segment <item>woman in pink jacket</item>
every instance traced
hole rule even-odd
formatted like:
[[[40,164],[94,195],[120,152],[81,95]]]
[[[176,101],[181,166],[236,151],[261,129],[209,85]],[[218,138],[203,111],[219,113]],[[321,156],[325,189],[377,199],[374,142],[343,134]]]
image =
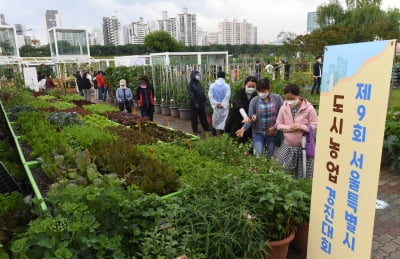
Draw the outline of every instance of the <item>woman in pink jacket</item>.
[[[290,171],[295,177],[303,177],[303,161],[301,141],[304,133],[308,133],[309,131],[308,125],[310,125],[314,133],[317,128],[318,119],[317,114],[312,104],[305,99],[300,97],[300,92],[299,87],[295,84],[288,84],[284,89],[285,100],[286,100],[280,109],[276,122],[277,129],[282,131],[284,135],[284,140],[277,154],[276,159],[282,166]],[[311,179],[313,172],[313,168],[314,158],[307,157],[306,166],[306,177]]]

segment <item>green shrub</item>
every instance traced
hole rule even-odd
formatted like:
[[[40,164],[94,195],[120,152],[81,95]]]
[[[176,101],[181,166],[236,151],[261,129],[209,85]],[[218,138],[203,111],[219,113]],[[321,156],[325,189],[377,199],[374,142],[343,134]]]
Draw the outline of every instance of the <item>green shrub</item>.
[[[49,114],[47,118],[53,124],[61,128],[72,125],[76,124],[80,125],[84,122],[80,120],[77,113],[63,112],[53,112]]]
[[[178,176],[175,169],[171,166],[154,159],[144,156],[141,152],[137,151],[136,147],[131,145],[127,145],[120,141],[110,141],[106,142],[103,142],[92,145],[89,149],[94,162],[97,166],[100,173],[115,173],[125,180],[127,184],[136,184],[142,191],[156,193],[160,195],[164,195],[176,191],[179,187]]]
[[[140,258],[141,251],[145,238],[149,237],[148,231],[158,227],[162,219],[167,219],[169,215],[173,215],[177,208],[174,202],[170,200],[163,200],[154,194],[146,194],[132,187],[124,188],[117,183],[112,183],[100,188],[93,185],[82,187],[71,185],[49,192],[47,197],[51,210],[30,223],[27,231],[14,241],[11,248],[16,258]],[[178,251],[179,255],[186,251]]]

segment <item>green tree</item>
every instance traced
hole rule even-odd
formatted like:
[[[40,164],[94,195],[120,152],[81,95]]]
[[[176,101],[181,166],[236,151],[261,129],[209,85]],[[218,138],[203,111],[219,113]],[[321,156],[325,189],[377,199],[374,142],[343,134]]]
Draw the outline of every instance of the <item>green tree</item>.
[[[344,42],[355,42],[370,41],[380,39],[400,38],[400,12],[398,8],[392,9],[385,11],[381,9],[382,0],[346,0],[347,9],[344,9],[341,5],[338,0],[332,0],[327,4],[323,4],[317,8],[318,22],[322,28],[333,25],[343,27],[353,28],[347,35]]]
[[[26,45],[22,46],[19,50],[21,58],[22,57],[47,57],[51,55],[50,52],[50,48],[48,44],[37,48],[29,45]]]
[[[144,40],[144,44],[149,51],[157,52],[174,51],[179,51],[181,48],[181,46],[176,39],[173,38],[168,32],[162,31],[154,31],[145,36]]]
[[[293,35],[289,33],[282,33],[278,36],[284,41],[283,47],[285,53],[296,54],[301,53],[301,58],[303,59],[309,56],[313,58],[324,53],[324,47],[328,45],[333,45],[387,39],[400,39],[400,10],[396,8],[385,11],[381,9],[381,0],[346,0],[346,9],[342,7],[338,0],[330,0],[329,4],[323,4],[317,8],[318,23],[320,24],[321,28],[313,31],[309,34],[292,37]]]

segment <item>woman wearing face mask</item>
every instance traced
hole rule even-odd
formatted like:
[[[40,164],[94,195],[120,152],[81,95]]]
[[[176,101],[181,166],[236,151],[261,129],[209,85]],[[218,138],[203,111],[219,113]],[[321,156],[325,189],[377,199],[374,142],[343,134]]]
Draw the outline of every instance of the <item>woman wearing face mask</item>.
[[[125,79],[121,79],[120,82],[120,86],[116,91],[116,98],[118,101],[120,111],[124,111],[125,109],[127,112],[128,113],[132,113],[132,102],[133,96],[130,88],[127,87]]]
[[[242,137],[247,130],[252,126],[252,134],[253,146],[255,155],[260,157],[264,154],[264,150],[267,149],[267,157],[270,158],[273,156],[275,147],[275,137],[277,133],[275,126],[277,115],[283,103],[282,97],[278,94],[270,93],[270,83],[268,79],[264,78],[257,82],[256,89],[259,95],[250,100],[248,117],[243,120],[245,123],[242,128],[236,131],[237,137]]]
[[[149,117],[150,121],[153,121],[154,107],[154,89],[152,85],[151,86],[148,77],[144,75],[143,75],[139,77],[139,85],[137,88],[136,93],[136,97],[139,103],[140,112],[142,117]]]
[[[284,140],[277,154],[276,160],[284,167],[288,169],[291,173],[297,177],[303,177],[303,161],[301,141],[304,133],[309,131],[308,125],[310,125],[313,131],[315,131],[317,127],[318,119],[316,112],[312,104],[310,104],[307,100],[300,97],[300,91],[298,86],[294,84],[288,84],[284,89],[285,101],[279,112],[276,124],[278,130],[281,130],[284,134]],[[313,165],[314,159],[307,157],[306,166],[306,177],[311,179],[313,172]]]
[[[225,130],[227,132],[229,132],[230,137],[237,138],[236,131],[242,128],[243,122],[242,124],[243,119],[242,113],[247,115],[249,108],[250,101],[253,97],[257,96],[256,89],[256,85],[257,81],[256,77],[252,76],[248,76],[245,80],[245,87],[237,91],[234,96],[231,109],[226,123]],[[241,143],[247,142],[251,137],[251,128],[250,128],[244,132],[243,137],[236,139]]]
[[[200,133],[198,126],[198,122],[199,118],[204,131],[209,131],[210,127],[207,121],[205,109],[205,103],[206,99],[204,91],[200,81],[201,79],[200,72],[195,70],[191,72],[191,76],[190,81],[188,87],[188,96],[190,105],[191,115],[191,121],[192,129],[194,133]]]

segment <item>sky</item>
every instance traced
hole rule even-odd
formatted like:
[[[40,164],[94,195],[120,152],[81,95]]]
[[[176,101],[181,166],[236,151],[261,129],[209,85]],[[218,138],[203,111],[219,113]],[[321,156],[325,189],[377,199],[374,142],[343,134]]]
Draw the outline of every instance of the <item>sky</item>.
[[[292,32],[298,35],[306,33],[307,25],[307,13],[315,11],[319,5],[327,4],[330,0],[199,0],[79,0],[0,0],[0,13],[4,14],[7,24],[23,24],[27,30],[26,34],[41,40],[41,44],[47,44],[45,18],[45,10],[58,10],[62,27],[86,29],[90,32],[94,28],[102,28],[102,17],[118,16],[123,26],[138,20],[140,16],[146,21],[161,19],[161,11],[168,11],[169,17],[175,17],[177,13],[181,13],[183,8],[188,8],[188,12],[197,14],[197,26],[207,31],[218,32],[218,22],[228,19],[246,20],[258,28],[258,43],[267,43],[275,40],[280,32]],[[400,0],[382,0],[382,9],[395,8],[400,8]],[[342,6],[345,7],[344,0],[341,0]]]

